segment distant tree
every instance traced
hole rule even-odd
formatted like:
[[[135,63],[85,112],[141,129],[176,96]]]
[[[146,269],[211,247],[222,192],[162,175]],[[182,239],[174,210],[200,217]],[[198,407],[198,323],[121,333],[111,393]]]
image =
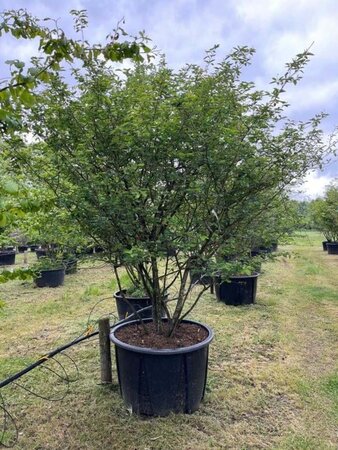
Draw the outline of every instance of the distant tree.
[[[336,180],[327,187],[324,198],[314,200],[311,204],[311,212],[314,224],[324,235],[328,241],[338,242],[338,181]]]

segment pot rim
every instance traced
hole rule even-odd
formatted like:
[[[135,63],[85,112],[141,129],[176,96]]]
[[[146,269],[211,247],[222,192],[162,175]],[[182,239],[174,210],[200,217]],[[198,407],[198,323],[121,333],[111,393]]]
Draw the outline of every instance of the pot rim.
[[[123,290],[119,290],[114,293],[114,298],[117,299],[122,299],[122,301],[124,297],[128,299],[146,300],[150,300],[150,297],[148,296],[137,296],[127,295],[125,294],[124,296],[119,293],[123,292],[127,293],[127,289],[121,289]]]
[[[37,272],[50,272],[65,271],[65,268],[63,267],[59,267],[61,268],[47,269],[41,269]]]
[[[179,348],[175,349],[157,349],[145,347],[139,347],[134,345],[128,344],[120,340],[116,337],[114,333],[120,328],[125,326],[129,326],[135,323],[140,323],[139,319],[119,324],[113,327],[110,333],[110,340],[117,346],[126,350],[132,351],[136,353],[156,355],[174,355],[188,353],[198,350],[202,349],[210,344],[214,337],[214,333],[212,329],[207,325],[193,320],[184,319],[182,323],[190,323],[198,325],[204,328],[208,331],[208,335],[205,340],[196,344],[186,347]],[[148,319],[143,319],[143,322],[148,322],[153,320],[150,318]]]
[[[152,299],[148,296],[137,296],[125,295],[124,297],[128,299],[133,299],[133,300],[137,299],[138,300],[142,300],[147,301],[145,300],[150,300]],[[123,296],[119,294],[121,293],[119,292],[127,292],[127,289],[121,289],[123,290],[119,290],[114,293],[114,298],[117,299],[122,299],[123,301]],[[164,297],[164,298],[168,298],[169,293],[166,293]]]
[[[239,279],[256,278],[262,274],[259,272],[254,272],[253,274],[249,275],[233,275],[229,276],[229,278],[230,280]],[[219,276],[216,277],[216,279],[219,278],[221,283],[227,280],[221,280],[221,277]]]

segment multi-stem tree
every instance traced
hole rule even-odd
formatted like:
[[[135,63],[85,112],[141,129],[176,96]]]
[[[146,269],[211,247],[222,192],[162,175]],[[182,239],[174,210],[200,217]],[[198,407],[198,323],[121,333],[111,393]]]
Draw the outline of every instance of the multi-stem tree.
[[[236,49],[219,64],[214,64],[214,52],[209,52],[207,66],[188,65],[176,73],[168,68],[163,60],[157,65],[139,63],[121,75],[98,59],[86,60],[85,67],[74,73],[77,83],[70,85],[60,76],[53,77],[48,88],[39,94],[39,100],[27,120],[27,127],[40,141],[29,149],[13,145],[12,156],[50,188],[86,235],[101,242],[105,248],[107,257],[116,270],[121,266],[125,267],[133,282],[140,283],[153,302],[153,316],[158,332],[162,332],[162,308],[166,309],[169,316],[169,335],[191,308],[183,308],[191,291],[189,272],[199,260],[210,261],[231,242],[241,243],[243,234],[274,202],[284,191],[310,169],[318,165],[328,150],[322,140],[323,132],[318,128],[324,115],[320,114],[307,122],[297,122],[285,118],[286,105],[281,96],[288,84],[296,84],[310,55],[307,51],[297,56],[287,67],[285,74],[273,80],[274,85],[271,91],[256,90],[254,84],[241,79],[241,69],[249,63],[254,50],[244,47]],[[173,311],[169,311],[162,299],[167,290],[175,301]],[[168,256],[168,250],[175,248],[174,256]]]

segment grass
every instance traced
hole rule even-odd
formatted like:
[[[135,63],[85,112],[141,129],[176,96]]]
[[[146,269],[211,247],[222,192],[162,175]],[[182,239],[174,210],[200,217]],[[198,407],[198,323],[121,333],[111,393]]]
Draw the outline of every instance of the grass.
[[[209,372],[205,399],[199,411],[192,415],[172,415],[166,418],[143,420],[128,414],[118,393],[116,370],[113,366],[114,385],[110,387],[100,386],[98,345],[96,341],[89,341],[67,352],[77,362],[80,372],[79,380],[71,384],[69,394],[60,402],[49,402],[32,396],[17,386],[5,387],[2,391],[11,413],[15,416],[20,433],[16,449],[56,449],[85,450],[108,449],[167,450],[180,448],[186,450],[227,449],[317,450],[337,449],[338,397],[337,345],[338,327],[338,257],[322,252],[321,237],[318,233],[307,232],[298,236],[282,250],[293,252],[294,256],[264,265],[264,272],[260,278],[256,305],[242,308],[230,307],[218,303],[210,293],[205,294],[192,314],[193,318],[209,324],[215,330],[215,338],[210,350]],[[0,351],[0,378],[4,378],[53,348],[76,337],[86,329],[89,312],[100,299],[105,299],[94,309],[91,319],[95,319],[108,312],[116,312],[112,294],[117,288],[110,269],[96,264],[93,268],[80,270],[77,274],[68,276],[63,287],[52,289],[37,289],[30,283],[18,281],[0,285],[0,296],[6,303],[0,311],[1,346]],[[36,370],[20,382],[46,395],[59,396],[65,392],[65,386],[46,370]],[[62,362],[66,364],[73,377],[76,373],[70,361],[63,357]]]

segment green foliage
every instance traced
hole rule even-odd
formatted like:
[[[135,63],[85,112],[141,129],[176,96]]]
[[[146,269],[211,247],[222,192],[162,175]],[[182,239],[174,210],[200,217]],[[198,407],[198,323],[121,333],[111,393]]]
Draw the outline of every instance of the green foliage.
[[[32,265],[31,269],[35,274],[38,273],[43,270],[47,270],[64,268],[64,264],[63,261],[57,258],[50,257],[46,256],[47,257],[40,257],[37,262],[36,262]]]
[[[338,185],[336,181],[329,186],[327,188],[325,195],[323,199],[317,199],[312,202],[310,206],[313,219],[315,226],[325,235],[326,239],[331,241],[338,242]]]
[[[17,269],[13,270],[2,270],[0,273],[0,284],[8,281],[17,280],[15,279],[23,280],[27,280],[31,279],[34,275],[35,274],[34,270],[30,269]]]
[[[35,206],[33,202],[31,202],[31,196],[29,188],[7,173],[5,162],[1,157],[0,180],[0,247],[14,241],[11,238],[11,233],[13,230],[16,222],[24,216],[26,212],[34,210]]]
[[[5,134],[23,127],[21,117],[24,110],[33,106],[36,100],[36,95],[33,90],[43,83],[49,82],[57,72],[63,69],[62,63],[71,64],[78,62],[83,66],[94,59],[99,59],[106,62],[110,61],[121,62],[127,58],[142,62],[145,54],[149,59],[151,55],[151,50],[146,44],[148,40],[142,32],[137,36],[129,36],[120,25],[106,38],[110,40],[106,44],[90,43],[84,37],[84,31],[88,24],[87,14],[85,10],[70,10],[74,18],[74,28],[77,33],[81,33],[81,39],[73,39],[66,35],[56,20],[48,18],[42,19],[36,18],[24,9],[18,10],[6,10],[1,13],[0,32],[0,37],[7,33],[16,39],[25,40],[38,40],[39,57],[32,57],[27,68],[24,62],[17,59],[4,61],[9,67],[9,81],[0,81],[0,131]],[[125,41],[119,42],[120,36],[124,37]],[[52,26],[45,26],[48,21]]]
[[[161,305],[164,293],[177,282],[179,287],[171,296],[177,301],[173,314],[168,316],[173,330],[185,313],[183,309],[191,290],[188,274],[197,264],[211,261],[228,252],[236,254],[249,247],[260,238],[264,244],[285,231],[285,224],[275,217],[279,210],[285,207],[284,192],[310,169],[320,164],[326,151],[319,126],[324,115],[320,114],[307,122],[296,123],[285,118],[286,102],[279,97],[288,84],[297,84],[310,53],[305,51],[288,64],[285,74],[274,79],[272,91],[257,90],[253,83],[241,80],[241,69],[249,64],[254,49],[239,46],[217,66],[213,63],[215,49],[208,53],[207,68],[190,65],[175,73],[162,61],[157,65],[138,62],[121,77],[95,56],[79,71],[74,72],[76,85],[68,85],[61,76],[54,76],[46,90],[39,93],[25,126],[41,141],[30,146],[13,146],[11,159],[50,189],[57,198],[58,206],[66,210],[72,222],[80,225],[82,234],[103,245],[107,260],[116,268],[124,264],[134,284],[141,283],[153,302],[153,313],[159,332],[161,328]],[[176,249],[174,256],[168,256],[168,249]]]

